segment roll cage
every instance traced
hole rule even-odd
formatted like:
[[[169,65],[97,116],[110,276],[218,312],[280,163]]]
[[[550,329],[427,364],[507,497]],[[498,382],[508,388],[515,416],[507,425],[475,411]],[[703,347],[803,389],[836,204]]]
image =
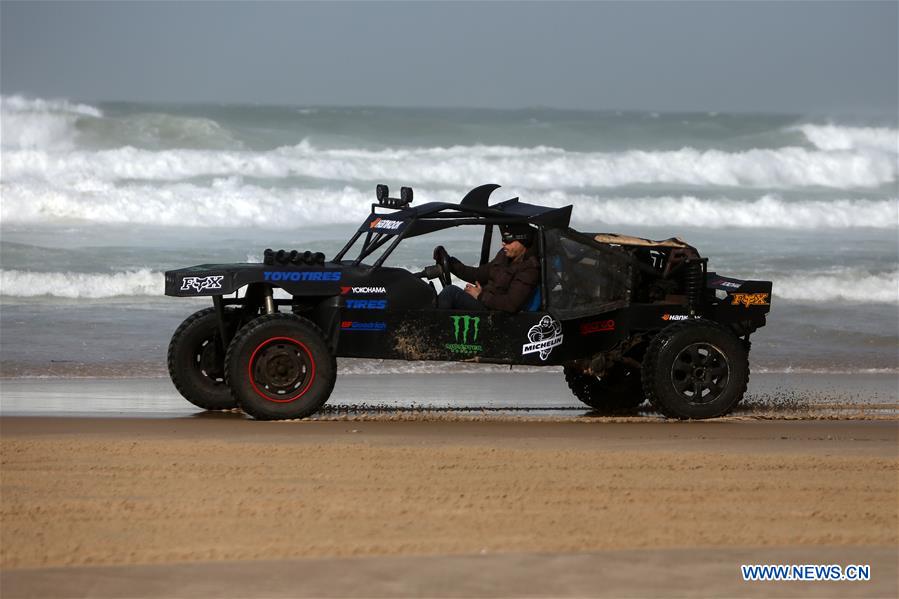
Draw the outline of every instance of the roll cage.
[[[427,234],[455,227],[477,225],[485,227],[480,254],[480,265],[489,261],[494,225],[525,223],[536,226],[538,232],[536,238],[541,271],[541,308],[545,308],[547,294],[544,254],[544,230],[550,228],[567,229],[572,211],[571,205],[560,208],[551,208],[520,202],[518,196],[488,207],[489,196],[501,186],[495,184],[485,184],[473,189],[457,204],[442,202],[430,202],[414,207],[405,204],[372,203],[370,214],[347,243],[333,258],[333,262],[340,263],[362,237],[362,246],[356,258],[351,261],[351,266],[360,266],[365,259],[386,245],[386,249],[372,265],[373,269],[380,268],[397,246],[405,239]]]

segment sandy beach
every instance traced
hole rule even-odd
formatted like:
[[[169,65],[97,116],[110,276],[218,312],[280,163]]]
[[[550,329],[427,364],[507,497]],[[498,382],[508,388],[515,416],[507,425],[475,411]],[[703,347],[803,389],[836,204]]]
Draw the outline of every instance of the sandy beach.
[[[835,597],[899,597],[899,2],[216,2],[89,2],[0,2],[0,599],[398,597]],[[799,580],[753,582],[750,569],[769,565]],[[446,311],[450,285],[477,287]],[[304,415],[302,419],[263,423],[256,418]]]
[[[578,419],[569,421],[434,419],[253,422],[238,414],[218,413],[186,418],[52,418],[2,417],[2,596],[560,596],[733,595],[896,596],[896,553],[899,546],[899,467],[896,420],[818,420],[788,421],[735,418],[688,423],[659,420]],[[872,581],[864,583],[744,583],[740,578],[741,563],[801,563],[872,564]]]

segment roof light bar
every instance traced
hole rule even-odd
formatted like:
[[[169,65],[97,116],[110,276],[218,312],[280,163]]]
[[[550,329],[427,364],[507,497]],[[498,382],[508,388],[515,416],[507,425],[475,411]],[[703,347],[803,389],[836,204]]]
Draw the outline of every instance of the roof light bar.
[[[401,187],[401,198],[393,198],[389,197],[389,189],[387,185],[381,184],[376,185],[376,197],[379,205],[386,208],[402,209],[412,203],[413,199],[413,190],[409,187]]]

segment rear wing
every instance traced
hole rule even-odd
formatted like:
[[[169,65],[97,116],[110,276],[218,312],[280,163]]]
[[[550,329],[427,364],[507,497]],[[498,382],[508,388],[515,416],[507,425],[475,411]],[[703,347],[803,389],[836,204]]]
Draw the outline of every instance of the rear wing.
[[[726,306],[741,312],[745,310],[747,315],[752,314],[763,314],[769,312],[773,285],[771,281],[757,280],[744,280],[719,275],[715,272],[709,272],[706,276],[706,285],[708,289],[714,290],[715,295],[722,306]]]

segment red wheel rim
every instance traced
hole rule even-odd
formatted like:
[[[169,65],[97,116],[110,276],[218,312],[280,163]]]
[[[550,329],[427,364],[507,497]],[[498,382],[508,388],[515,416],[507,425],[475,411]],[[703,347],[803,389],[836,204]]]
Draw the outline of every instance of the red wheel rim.
[[[277,403],[290,403],[300,398],[308,391],[315,377],[315,362],[307,346],[298,340],[287,337],[273,337],[262,342],[252,353],[248,365],[248,377],[255,392],[265,400]]]

